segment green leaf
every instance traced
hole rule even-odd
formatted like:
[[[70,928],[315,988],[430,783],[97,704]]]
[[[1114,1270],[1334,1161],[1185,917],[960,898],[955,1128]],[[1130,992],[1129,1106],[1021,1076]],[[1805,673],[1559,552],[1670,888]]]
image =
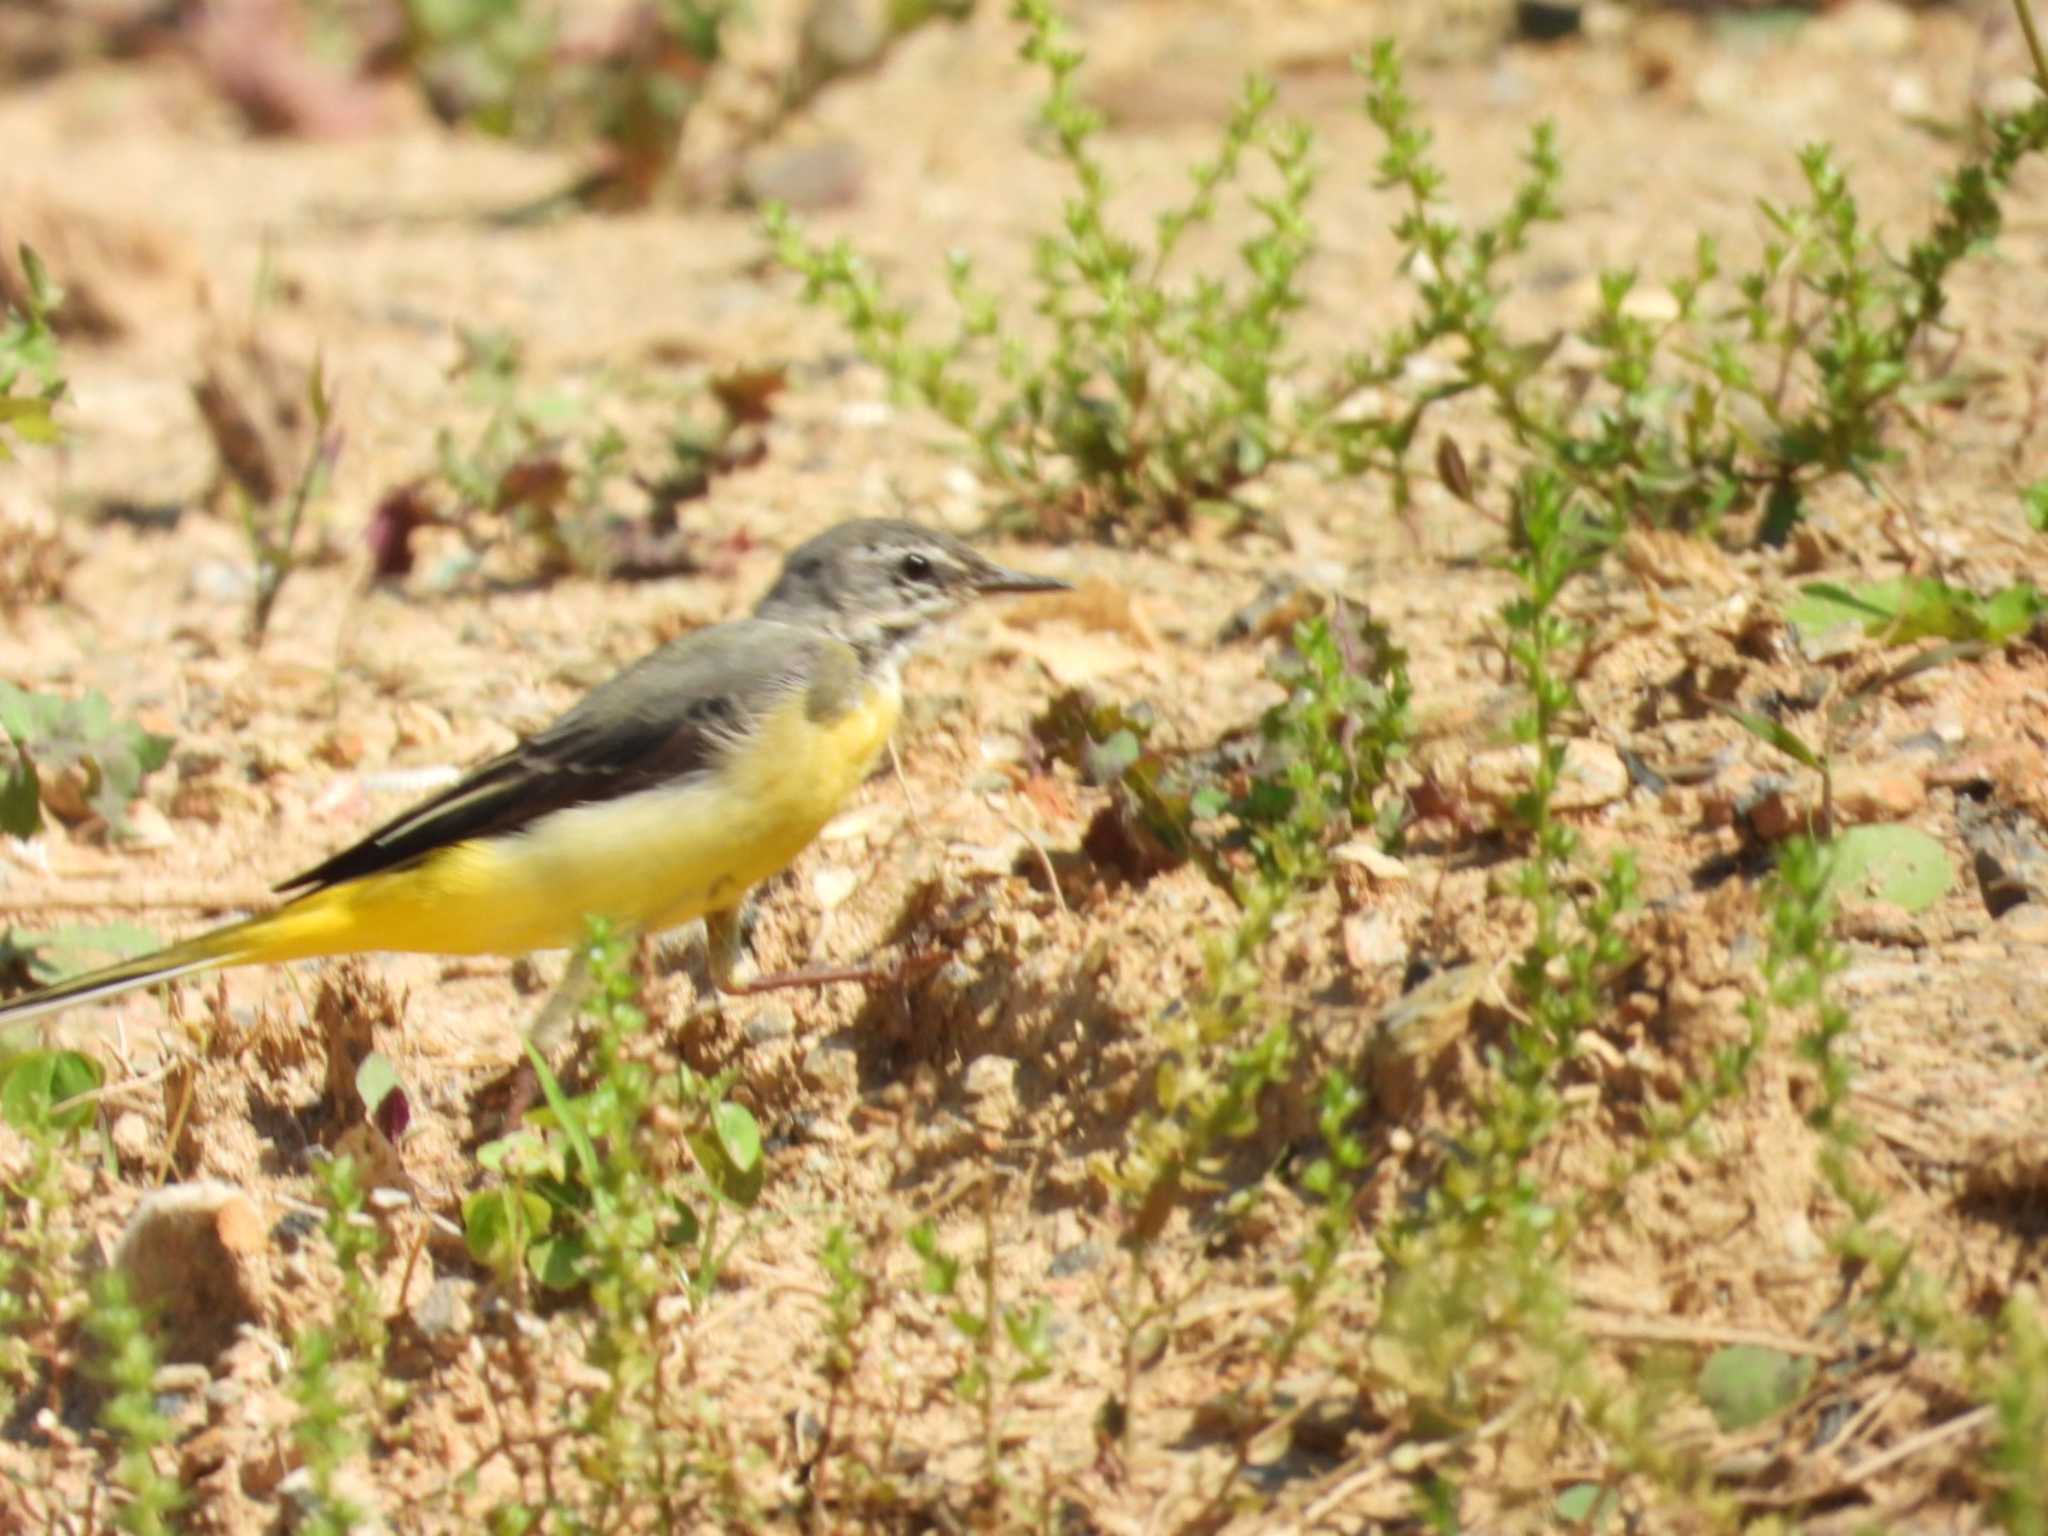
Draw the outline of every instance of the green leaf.
[[[1783,617],[1799,631],[1801,644],[1809,646],[1829,632],[1850,627],[1866,627],[1890,622],[1899,610],[1905,582],[1890,581],[1849,588],[1832,583],[1813,583],[1802,586],[1800,596],[1786,606]]]
[[[510,1270],[535,1240],[548,1232],[552,1219],[551,1207],[540,1195],[529,1190],[505,1186],[471,1193],[463,1202],[464,1242],[472,1258],[502,1274]]]
[[[65,292],[51,278],[43,261],[32,247],[24,242],[18,246],[18,256],[28,289],[28,298],[32,314],[39,319],[62,304]]]
[[[2022,581],[1979,601],[1978,616],[1984,639],[1991,644],[2000,645],[2026,634],[2048,611],[2048,597],[2030,584]]]
[[[1927,909],[1945,895],[1954,882],[1954,870],[1940,841],[1916,828],[1893,825],[1867,825],[1849,829],[1831,842],[1829,883],[1840,896],[1883,901],[1913,913]]]
[[[173,739],[144,730],[131,722],[115,722],[107,698],[95,692],[73,699],[32,694],[0,681],[0,727],[11,740],[18,758],[34,764],[40,774],[78,764],[87,769],[90,805],[117,831],[123,826],[126,806],[136,796],[143,778],[167,762]],[[20,786],[11,782],[7,790],[8,805],[18,814]]]
[[[2026,487],[2022,494],[2023,511],[2030,527],[2037,533],[2048,533],[2048,479],[2037,481]]]
[[[360,1100],[373,1117],[377,1108],[390,1093],[401,1090],[403,1086],[394,1064],[382,1052],[372,1051],[364,1057],[355,1075],[355,1086]]]
[[[1568,1524],[1591,1528],[1603,1525],[1619,1504],[1613,1490],[1591,1481],[1572,1485],[1558,1494],[1553,1506],[1558,1519]]]
[[[1731,1433],[1760,1424],[1795,1404],[1804,1392],[1815,1370],[1814,1360],[1761,1346],[1737,1345],[1720,1348],[1703,1364],[1696,1384],[1699,1395],[1712,1412],[1722,1431]]]
[[[721,1101],[711,1109],[711,1131],[692,1134],[688,1139],[694,1156],[714,1193],[727,1202],[745,1209],[752,1206],[759,1197],[766,1177],[758,1127],[752,1115],[742,1106]]]
[[[1782,723],[1770,717],[1738,709],[1712,701],[1725,714],[1762,741],[1814,771],[1825,771],[1822,759],[1799,736]]]
[[[27,955],[29,970],[39,985],[47,985],[162,947],[162,940],[154,931],[132,923],[118,920],[100,924],[67,925],[33,936],[7,933],[7,945]]]
[[[2002,644],[2028,631],[2048,610],[2048,597],[2024,581],[1985,596],[1930,578],[1890,580],[1847,588],[1829,583],[1809,584],[1785,611],[1785,617],[1800,631],[1802,643],[1810,647],[1823,636],[1856,625],[1895,644],[1925,639]]]
[[[558,1080],[531,1039],[527,1038],[523,1042],[549,1107],[569,1140],[589,1184],[596,1185],[601,1177],[599,1160],[581,1116],[563,1091]]]
[[[39,1049],[27,1052],[8,1063],[0,1087],[0,1116],[24,1135],[44,1131],[67,1133],[91,1121],[97,1106],[89,1102],[59,1111],[58,1105],[99,1088],[104,1080],[102,1071],[94,1060],[75,1051]]]
[[[957,1258],[946,1254],[939,1248],[936,1224],[928,1217],[915,1224],[906,1234],[906,1240],[922,1261],[924,1289],[932,1295],[951,1296],[956,1292],[960,1262]]]
[[[580,1234],[566,1233],[542,1238],[528,1247],[526,1254],[528,1269],[538,1283],[551,1290],[562,1291],[574,1289],[583,1282],[586,1250]]]
[[[0,775],[0,833],[23,838],[32,836],[41,829],[42,821],[38,775],[34,762],[25,756],[16,756]]]

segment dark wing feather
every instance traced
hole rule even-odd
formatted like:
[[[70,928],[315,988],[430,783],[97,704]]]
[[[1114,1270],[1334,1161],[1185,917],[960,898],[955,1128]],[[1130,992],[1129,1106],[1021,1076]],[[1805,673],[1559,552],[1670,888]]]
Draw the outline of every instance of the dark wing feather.
[[[561,809],[628,795],[709,771],[776,695],[801,685],[813,674],[819,647],[835,643],[777,624],[744,620],[697,632],[656,651],[602,685],[548,727],[325,861],[276,887],[280,892],[303,892],[410,865],[436,850],[466,841],[509,834]]]

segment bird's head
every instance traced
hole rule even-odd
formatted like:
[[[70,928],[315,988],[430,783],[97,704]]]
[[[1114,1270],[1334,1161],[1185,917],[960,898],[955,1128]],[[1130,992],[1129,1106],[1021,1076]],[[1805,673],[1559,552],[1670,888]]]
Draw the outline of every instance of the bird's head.
[[[999,566],[956,537],[902,520],[870,519],[841,523],[801,545],[787,557],[780,576],[755,610],[758,618],[824,630],[853,646],[870,665],[899,660],[932,625],[981,595],[1066,590],[1068,583]]]

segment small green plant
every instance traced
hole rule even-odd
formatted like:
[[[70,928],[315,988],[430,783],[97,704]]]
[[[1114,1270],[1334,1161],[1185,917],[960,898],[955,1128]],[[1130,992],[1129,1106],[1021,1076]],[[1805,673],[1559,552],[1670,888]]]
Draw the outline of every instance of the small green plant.
[[[840,1223],[830,1226],[819,1249],[818,1260],[829,1287],[825,1301],[825,1335],[817,1366],[827,1385],[827,1397],[808,1492],[813,1508],[828,1507],[837,1493],[831,1482],[836,1469],[848,1470],[864,1482],[875,1478],[875,1469],[851,1449],[848,1421],[862,1401],[861,1375],[866,1362],[866,1330],[879,1302],[878,1287],[863,1263],[869,1257],[863,1244]]]
[[[1362,412],[1333,411],[1327,428],[1344,466],[1384,468],[1405,496],[1408,458],[1427,412],[1440,401],[1478,390],[1529,462],[1550,468],[1585,497],[1592,523],[1615,532],[1633,523],[1711,529],[1731,514],[1761,507],[1763,537],[1780,540],[1801,517],[1816,486],[1841,475],[1867,481],[1895,456],[1896,429],[1919,403],[1953,397],[1961,386],[1928,351],[1947,307],[1947,282],[1958,263],[1998,235],[2002,198],[2020,164],[2048,146],[2048,99],[1993,124],[1989,147],[1944,185],[1931,227],[1895,261],[1883,252],[1830,148],[1817,144],[1800,152],[1805,201],[1761,208],[1767,232],[1757,265],[1727,277],[1715,242],[1700,238],[1691,272],[1672,284],[1669,310],[1655,319],[1633,303],[1639,274],[1623,269],[1601,274],[1599,307],[1581,332],[1599,358],[1591,390],[1549,366],[1551,343],[1517,343],[1500,328],[1501,258],[1522,250],[1535,223],[1556,220],[1562,168],[1553,129],[1540,124],[1531,139],[1526,177],[1499,218],[1467,228],[1444,207],[1445,181],[1391,45],[1380,45],[1371,57],[1366,112],[1387,141],[1379,184],[1405,192],[1410,206],[1396,229],[1424,311],[1380,352],[1351,362],[1332,397],[1340,402],[1362,390],[1393,394],[1396,404]],[[1438,346],[1450,350],[1451,377],[1417,394],[1401,382],[1412,358]],[[1461,471],[1446,476],[1459,494],[1470,494]]]
[[[124,1275],[111,1267],[95,1277],[85,1326],[99,1350],[99,1373],[110,1391],[100,1411],[100,1422],[119,1446],[114,1478],[127,1497],[114,1516],[116,1527],[135,1536],[168,1536],[175,1528],[172,1518],[186,1501],[178,1481],[156,1467],[156,1452],[174,1443],[177,1428],[158,1408],[154,1379],[160,1362],[147,1317],[129,1298]]]
[[[2048,615],[2048,595],[2024,580],[1982,595],[1932,577],[1896,579],[1847,587],[1832,583],[1812,583],[1801,587],[1801,598],[1787,607],[1786,618],[1810,641],[1834,629],[1854,625],[1890,644],[1908,644],[1927,639],[1998,647],[2026,635]]]
[[[1050,1304],[1042,1299],[1028,1307],[1002,1304],[999,1293],[992,1193],[985,1193],[978,1295],[963,1295],[961,1260],[941,1249],[935,1224],[927,1218],[909,1230],[905,1238],[922,1263],[925,1291],[951,1305],[946,1321],[967,1349],[968,1361],[953,1382],[958,1399],[978,1411],[982,1430],[982,1486],[990,1495],[1001,1489],[1001,1431],[1003,1396],[1010,1389],[1042,1379],[1050,1373],[1053,1352]]]
[[[117,722],[105,697],[93,691],[75,700],[32,694],[0,681],[0,802],[0,833],[27,838],[41,829],[44,802],[66,785],[68,802],[96,813],[116,832],[125,826],[125,813],[143,778],[167,762],[173,740],[128,722]]]
[[[26,312],[8,309],[0,326],[0,463],[13,459],[15,443],[47,445],[57,442],[62,432],[52,413],[65,391],[54,335],[48,322],[49,316],[62,302],[63,295],[34,251],[24,244],[18,251],[26,287]]]
[[[1025,29],[1023,56],[1047,76],[1040,123],[1074,185],[1058,229],[1039,237],[1033,252],[1033,307],[1047,335],[1034,342],[978,280],[969,257],[950,256],[947,275],[958,312],[951,336],[936,342],[913,340],[910,308],[888,296],[874,272],[844,241],[826,247],[810,240],[785,209],[770,209],[766,228],[782,264],[803,278],[805,298],[836,311],[864,356],[884,373],[893,391],[936,412],[971,440],[982,475],[1008,503],[1045,530],[1066,526],[1143,535],[1206,510],[1241,516],[1229,499],[1274,464],[1306,451],[1280,382],[1289,365],[1290,323],[1303,301],[1298,279],[1316,241],[1305,211],[1315,181],[1306,127],[1274,121],[1271,83],[1251,78],[1214,157],[1195,166],[1188,199],[1159,216],[1149,244],[1120,231],[1111,215],[1109,175],[1094,146],[1102,118],[1082,102],[1074,82],[1084,56],[1048,0],[1016,0],[1012,13]],[[1248,156],[1265,161],[1279,188],[1250,200],[1262,227],[1240,246],[1241,280],[1179,277],[1175,264],[1187,234],[1216,220],[1220,199],[1244,177]]]
[[[1383,625],[1352,611],[1340,598],[1329,617],[1303,621],[1270,672],[1288,692],[1260,721],[1265,751],[1246,790],[1228,802],[1265,880],[1305,885],[1327,878],[1329,847],[1356,829],[1371,829],[1389,843],[1398,837],[1404,801],[1387,793],[1392,770],[1406,752],[1412,728],[1406,658]],[[1208,810],[1210,801],[1197,800],[1196,811]]]
[[[1112,787],[1122,839],[1147,846],[1124,862],[1165,867],[1193,857],[1210,877],[1237,896],[1251,880],[1282,889],[1314,887],[1329,877],[1331,849],[1357,832],[1369,830],[1390,845],[1399,840],[1406,800],[1392,791],[1392,773],[1407,753],[1412,726],[1406,656],[1383,625],[1338,599],[1329,614],[1302,621],[1267,670],[1286,695],[1260,716],[1254,733],[1233,733],[1230,747],[1213,752],[1172,754],[1149,743],[1157,718],[1143,705],[1102,704],[1074,691],[1055,698],[1034,727],[1041,745],[1093,783]]]
[[[1559,1260],[1573,1229],[1572,1207],[1538,1180],[1532,1154],[1558,1130],[1567,1112],[1563,1082],[1578,1054],[1580,1037],[1601,1020],[1611,988],[1631,958],[1620,925],[1634,898],[1634,866],[1621,854],[1596,875],[1580,868],[1579,836],[1556,812],[1555,796],[1564,760],[1566,722],[1577,706],[1564,658],[1576,638],[1556,607],[1566,585],[1598,558],[1599,535],[1566,483],[1542,471],[1530,471],[1517,488],[1515,510],[1524,543],[1511,562],[1522,591],[1503,611],[1510,657],[1530,694],[1516,733],[1536,748],[1530,784],[1511,806],[1512,821],[1530,846],[1519,881],[1535,930],[1511,972],[1516,1004],[1469,1128],[1418,1212],[1390,1228],[1381,1241],[1391,1268],[1380,1321],[1381,1355],[1403,1387],[1452,1424],[1477,1423],[1524,1352],[1533,1351],[1560,1392],[1584,1374],[1587,1350],[1566,1319],[1568,1288]]]
[[[483,132],[528,140],[595,138],[604,148],[602,161],[563,196],[549,198],[530,212],[545,212],[566,201],[607,208],[639,208],[653,199],[674,165],[689,115],[703,93],[705,80],[724,58],[726,30],[748,10],[744,0],[659,0],[597,42],[585,27],[579,37],[572,6],[536,0],[403,0],[404,33],[389,59],[409,72],[443,121],[467,123]]]
[[[250,644],[261,645],[278,596],[297,562],[299,537],[308,509],[326,490],[343,447],[343,435],[331,425],[333,406],[322,363],[316,359],[308,378],[307,403],[315,438],[308,457],[282,506],[262,507],[237,483],[237,497],[255,569],[249,624]]]
[[[704,380],[709,413],[690,402],[679,410],[669,434],[665,471],[644,479],[632,469],[628,439],[582,393],[563,387],[537,388],[526,378],[521,345],[504,333],[465,329],[458,374],[468,380],[470,396],[489,413],[475,436],[465,441],[446,428],[437,433],[435,470],[388,491],[372,519],[369,539],[377,578],[401,578],[415,566],[414,537],[423,527],[451,527],[469,547],[463,570],[476,568],[491,550],[519,543],[523,574],[549,578],[575,573],[626,578],[654,577],[694,568],[694,546],[677,528],[676,505],[705,494],[714,478],[757,464],[766,451],[761,431],[784,380],[779,369],[740,370]],[[631,516],[613,506],[617,493],[630,485],[645,492],[647,507]],[[651,392],[667,402],[676,392],[659,385]],[[605,375],[606,387],[624,381]]]
[[[1153,1272],[1150,1255],[1172,1214],[1194,1190],[1216,1188],[1225,1150],[1258,1130],[1260,1098],[1293,1071],[1301,1050],[1290,1022],[1270,1019],[1262,998],[1267,944],[1292,902],[1329,877],[1332,847],[1361,828],[1398,836],[1402,802],[1388,793],[1391,771],[1407,750],[1410,692],[1403,654],[1385,629],[1339,601],[1328,615],[1300,623],[1270,671],[1287,692],[1258,722],[1255,742],[1244,750],[1172,756],[1150,746],[1151,714],[1070,694],[1055,701],[1037,725],[1040,742],[1094,782],[1112,785],[1119,857],[1146,870],[1192,856],[1238,902],[1239,920],[1209,943],[1203,990],[1157,1017],[1152,1101],[1126,1135],[1120,1156],[1097,1164],[1097,1175],[1121,1201],[1130,1258],[1120,1320],[1124,1337],[1124,1380],[1106,1415],[1117,1439],[1128,1440],[1135,1419],[1140,1362],[1155,1355],[1185,1297],[1201,1284],[1200,1274],[1168,1281]],[[1356,1145],[1347,1139],[1328,1144],[1349,1174]],[[1341,1196],[1333,1183],[1316,1191],[1334,1202]],[[1100,852],[1099,822],[1088,842]]]
[[[52,1360],[60,1358],[59,1345],[86,1302],[73,1262],[72,1199],[64,1177],[75,1138],[92,1124],[97,1113],[94,1098],[105,1078],[96,1061],[75,1051],[38,1047],[0,1051],[0,1117],[27,1144],[27,1166],[19,1179],[9,1182],[0,1231],[0,1408],[11,1414],[21,1395],[33,1389]]]
[[[346,1536],[366,1515],[340,1489],[341,1469],[364,1452],[370,1440],[362,1425],[372,1406],[384,1401],[384,1356],[387,1333],[376,1283],[367,1266],[383,1248],[383,1233],[364,1215],[365,1190],[353,1159],[323,1159],[316,1165],[325,1213],[323,1230],[341,1273],[342,1293],[330,1323],[304,1330],[295,1341],[288,1390],[301,1411],[291,1433],[311,1482],[311,1497],[301,1528],[322,1536]]]
[[[606,484],[618,471],[626,444],[616,429],[603,423],[587,435],[580,432],[587,410],[574,396],[558,391],[530,392],[522,382],[523,357],[519,342],[504,333],[463,330],[464,356],[457,373],[469,380],[472,396],[490,412],[476,440],[464,445],[445,427],[436,436],[437,475],[456,500],[454,521],[465,528],[483,513],[505,520],[513,531],[537,543],[544,575],[600,568],[593,519],[601,508]]]
[[[1429,156],[1433,138],[1405,84],[1398,54],[1389,41],[1375,46],[1368,65],[1365,112],[1386,142],[1375,184],[1403,192],[1409,204],[1395,225],[1404,271],[1417,288],[1423,312],[1393,333],[1378,352],[1362,352],[1345,361],[1327,394],[1319,427],[1342,473],[1383,472],[1390,478],[1397,507],[1406,509],[1411,493],[1409,458],[1432,407],[1474,389],[1484,390],[1511,426],[1520,426],[1524,388],[1546,361],[1549,347],[1515,344],[1503,330],[1497,313],[1506,295],[1500,265],[1524,250],[1534,226],[1560,218],[1556,195],[1564,172],[1553,125],[1538,123],[1525,156],[1526,173],[1499,217],[1467,225],[1444,205],[1445,175]],[[1452,375],[1412,396],[1406,381],[1416,360],[1443,347],[1452,349]],[[1383,405],[1359,410],[1353,402],[1385,396]]]
[[[2048,1531],[2048,1397],[2048,1334],[2035,1295],[2024,1293],[2009,1297],[1997,1324],[2006,1352],[1992,1373],[1988,1397],[1996,1418],[1989,1467],[1999,1487],[1992,1510],[2004,1529],[2016,1536],[2044,1536]]]
[[[634,1043],[646,1028],[623,940],[607,928],[593,927],[588,953],[592,974],[590,1007],[600,1023],[595,1047],[595,1086],[582,1096],[566,1095],[545,1062],[535,1058],[547,1101],[519,1130],[480,1149],[479,1164],[504,1176],[504,1182],[473,1193],[464,1202],[464,1231],[472,1255],[514,1283],[522,1271],[549,1290],[574,1290],[591,1283],[597,1238],[609,1244],[655,1237],[692,1255],[689,1283],[701,1292],[714,1285],[726,1248],[719,1232],[724,1211],[748,1209],[758,1198],[764,1173],[758,1127],[747,1109],[726,1099],[730,1078],[707,1079],[684,1068],[657,1080],[637,1057]],[[697,1197],[695,1203],[665,1185],[643,1148],[646,1118],[656,1110],[683,1116]],[[613,1261],[627,1262],[614,1245]]]
[[[663,1301],[677,1286],[700,1299],[710,1294],[734,1240],[720,1233],[726,1211],[750,1209],[760,1195],[765,1172],[759,1129],[747,1109],[724,1098],[727,1080],[703,1078],[683,1068],[658,1076],[647,1060],[646,1026],[626,940],[605,923],[592,921],[582,950],[588,978],[585,1006],[596,1026],[588,1050],[593,1086],[572,1098],[537,1051],[529,1051],[547,1103],[520,1130],[481,1151],[480,1162],[505,1174],[505,1182],[464,1200],[465,1234],[472,1254],[517,1286],[529,1276],[551,1290],[584,1294],[590,1307],[585,1356],[607,1383],[580,1408],[573,1429],[590,1450],[584,1461],[599,1510],[626,1503],[659,1509],[672,1529],[708,1490],[678,1482],[680,1469],[720,1464],[674,1416],[689,1399],[670,1376]],[[679,1142],[689,1153],[689,1192],[679,1188],[668,1150]],[[716,1410],[697,1403],[699,1431]],[[736,1500],[738,1491],[713,1478],[724,1499]]]

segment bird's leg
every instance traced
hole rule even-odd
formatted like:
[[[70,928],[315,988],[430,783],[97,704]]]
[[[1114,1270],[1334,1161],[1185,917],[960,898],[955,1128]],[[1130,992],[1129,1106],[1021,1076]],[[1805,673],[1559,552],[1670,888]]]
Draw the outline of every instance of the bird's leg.
[[[562,1042],[590,991],[589,946],[579,942],[570,948],[569,957],[560,981],[543,1006],[529,1031],[529,1038],[535,1049],[544,1057],[551,1057]]]
[[[588,944],[572,945],[562,977],[526,1034],[533,1051],[544,1061],[556,1057],[591,990]],[[541,1098],[541,1086],[531,1058],[522,1058],[510,1075],[503,1122],[507,1128],[516,1127]]]
[[[741,909],[735,907],[706,915],[708,969],[714,986],[722,993],[733,996],[750,996],[778,990],[846,982],[868,984],[905,979],[913,970],[911,963],[899,961],[893,964],[859,963],[841,966],[814,967],[775,973],[745,981],[738,980],[734,973],[744,950]]]

